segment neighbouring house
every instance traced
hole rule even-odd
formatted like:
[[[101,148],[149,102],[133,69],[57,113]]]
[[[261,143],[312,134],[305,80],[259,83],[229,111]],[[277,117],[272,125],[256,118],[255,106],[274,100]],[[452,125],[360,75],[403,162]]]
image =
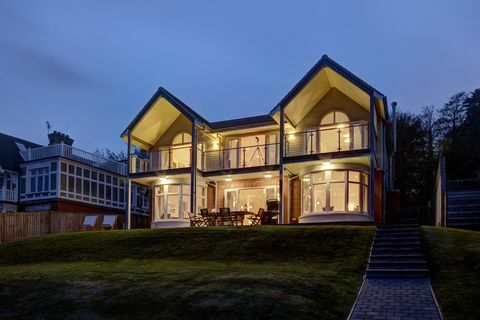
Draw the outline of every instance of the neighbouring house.
[[[129,159],[129,188],[134,183],[147,187],[150,191],[150,213],[153,227],[168,227],[189,226],[187,212],[198,212],[202,208],[217,210],[222,207],[253,212],[266,207],[269,200],[277,201],[279,214],[278,223],[297,223],[344,222],[361,223],[384,223],[386,195],[391,186],[391,155],[393,146],[387,99],[384,95],[328,57],[324,55],[268,114],[252,117],[214,122],[208,121],[164,88],[160,87],[120,136],[128,143],[129,156],[134,146],[146,151],[148,156],[141,159],[133,155]]]
[[[123,217],[126,211],[126,185],[127,167],[126,163],[114,161],[92,153],[73,147],[73,140],[67,135],[57,132],[48,134],[49,142],[48,146],[43,146],[28,141],[0,133],[0,158],[3,174],[0,174],[3,183],[2,194],[2,211],[42,211],[51,210],[64,212],[100,213],[105,214],[112,213]],[[132,188],[131,207],[133,226],[148,225],[148,188],[141,185],[134,184]]]

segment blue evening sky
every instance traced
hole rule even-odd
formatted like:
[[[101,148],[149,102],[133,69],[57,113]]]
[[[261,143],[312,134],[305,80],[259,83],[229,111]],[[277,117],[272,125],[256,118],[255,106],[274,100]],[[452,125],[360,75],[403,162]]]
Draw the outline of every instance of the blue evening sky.
[[[306,72],[325,53],[386,95],[390,101],[398,101],[400,109],[415,112],[425,105],[441,105],[453,94],[461,90],[470,91],[480,86],[480,1],[240,1],[46,1],[0,1],[0,131],[40,143],[47,143],[45,121],[49,120],[55,130],[67,131],[76,141],[75,146],[91,151],[107,147],[117,152],[126,146],[118,136],[160,85],[166,88],[210,121],[266,114]]]

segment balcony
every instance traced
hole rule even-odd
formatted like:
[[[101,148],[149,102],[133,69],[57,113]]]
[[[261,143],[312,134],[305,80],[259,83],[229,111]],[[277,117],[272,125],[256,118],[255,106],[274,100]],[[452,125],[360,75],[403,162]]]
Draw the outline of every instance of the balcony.
[[[6,201],[17,202],[17,195],[15,190],[10,190],[2,188],[0,188],[0,200]]]
[[[89,165],[108,171],[116,173],[120,175],[127,175],[127,165],[123,163],[108,159],[98,155],[84,151],[68,145],[62,144],[55,144],[49,146],[25,150],[20,152],[25,161],[32,161],[56,157],[62,157],[81,163]]]
[[[292,157],[319,154],[368,149],[369,147],[369,124],[342,124],[321,128],[314,129],[296,133],[287,133],[285,136],[285,157]]]
[[[279,143],[272,143],[270,144],[266,144],[223,149],[204,151],[203,160],[203,171],[213,171],[233,169],[252,167],[258,167],[279,164]]]
[[[147,172],[191,167],[191,145],[185,146],[163,148],[158,151],[149,151],[147,157],[142,158],[137,156],[132,156],[131,173],[140,173]],[[198,156],[200,156],[200,151]]]
[[[265,166],[278,164],[279,143],[259,145],[203,151],[197,150],[197,168],[205,172],[222,170]],[[167,170],[191,167],[191,147],[171,147],[162,149],[158,151],[149,152],[147,157],[143,158],[132,156],[132,168],[131,173],[141,173],[162,170]]]

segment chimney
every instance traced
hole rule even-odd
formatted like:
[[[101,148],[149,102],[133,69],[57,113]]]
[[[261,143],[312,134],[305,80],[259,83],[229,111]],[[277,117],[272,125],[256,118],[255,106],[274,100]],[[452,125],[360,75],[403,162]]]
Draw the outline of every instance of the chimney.
[[[53,131],[55,132],[48,134],[49,144],[50,145],[59,144],[63,142],[65,144],[72,147],[74,140],[67,135],[63,133],[57,131]]]

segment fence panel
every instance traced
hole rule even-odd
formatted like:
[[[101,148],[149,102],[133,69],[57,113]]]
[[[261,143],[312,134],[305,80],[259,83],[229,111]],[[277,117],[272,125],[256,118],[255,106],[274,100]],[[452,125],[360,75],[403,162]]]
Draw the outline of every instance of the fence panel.
[[[83,222],[86,215],[93,215],[90,213],[76,213],[66,212],[44,211],[42,212],[26,212],[4,213],[0,213],[0,243],[21,239],[29,237],[57,233],[78,232]],[[117,229],[122,227],[124,219],[120,214],[117,219]],[[103,222],[103,214],[98,214],[98,222]]]

